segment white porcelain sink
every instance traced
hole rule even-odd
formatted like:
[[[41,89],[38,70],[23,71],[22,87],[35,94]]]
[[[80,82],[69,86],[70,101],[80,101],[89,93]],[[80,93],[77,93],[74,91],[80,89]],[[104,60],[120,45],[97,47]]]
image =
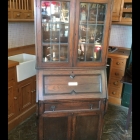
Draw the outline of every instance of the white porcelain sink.
[[[17,81],[19,82],[32,76],[36,75],[36,71],[35,66],[36,56],[34,55],[23,53],[21,54],[16,55],[12,56],[10,56],[9,55],[8,60],[18,61],[19,63],[20,64],[16,66],[17,74]]]

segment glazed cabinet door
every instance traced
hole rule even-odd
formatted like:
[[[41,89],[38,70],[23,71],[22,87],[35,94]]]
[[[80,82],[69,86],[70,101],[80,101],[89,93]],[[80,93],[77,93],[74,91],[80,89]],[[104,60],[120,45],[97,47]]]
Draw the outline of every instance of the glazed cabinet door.
[[[106,56],[108,45],[110,29],[110,25],[112,13],[112,5],[113,5],[111,0],[88,0],[84,1],[82,0],[76,0],[76,14],[77,12],[75,19],[75,38],[74,42],[75,46],[74,55],[74,66],[86,67],[97,66],[105,66],[106,62]]]
[[[36,15],[36,34],[37,54],[37,67],[46,67],[44,68],[53,67],[61,67],[72,66],[72,57],[73,41],[74,21],[74,0],[70,0],[68,1],[64,0],[58,1],[38,0],[37,0]]]
[[[39,118],[39,125],[38,129],[39,133],[38,138],[39,136],[39,140],[71,140],[70,130],[71,128],[71,116],[69,116],[69,113],[45,113],[47,114],[42,114]]]

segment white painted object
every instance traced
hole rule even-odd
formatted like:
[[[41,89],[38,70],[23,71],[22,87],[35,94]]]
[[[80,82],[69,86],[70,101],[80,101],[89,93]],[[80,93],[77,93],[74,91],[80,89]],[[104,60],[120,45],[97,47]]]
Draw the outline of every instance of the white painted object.
[[[19,82],[35,75],[36,75],[35,62],[36,64],[36,56],[34,55],[22,53],[23,54],[13,55],[15,56],[10,56],[9,55],[8,60],[18,61],[19,63],[20,64],[16,66],[17,76],[17,82]]]
[[[78,84],[78,82],[68,82],[68,86],[77,86]]]

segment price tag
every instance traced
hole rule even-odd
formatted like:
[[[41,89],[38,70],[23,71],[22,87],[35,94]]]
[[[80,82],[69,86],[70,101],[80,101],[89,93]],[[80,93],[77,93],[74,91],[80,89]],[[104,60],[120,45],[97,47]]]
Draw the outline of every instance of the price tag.
[[[77,86],[78,84],[78,82],[68,82],[68,86]]]

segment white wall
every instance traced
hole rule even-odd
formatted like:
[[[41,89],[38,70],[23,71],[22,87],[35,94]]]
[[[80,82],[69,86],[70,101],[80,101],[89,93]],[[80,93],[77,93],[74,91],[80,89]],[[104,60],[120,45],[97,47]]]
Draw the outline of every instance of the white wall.
[[[110,39],[109,46],[115,46],[122,47],[131,48],[132,40],[132,26],[127,26],[117,25],[113,25],[111,26],[111,30]]]
[[[28,45],[35,44],[35,37],[34,26],[34,22],[8,22],[8,48],[12,48],[22,46]]]
[[[35,37],[34,26],[34,22],[8,22],[8,48],[12,48],[22,46],[33,44],[35,44]],[[122,47],[131,48],[132,40],[132,26],[113,25],[112,25],[111,28],[111,32],[109,46],[115,46]]]

